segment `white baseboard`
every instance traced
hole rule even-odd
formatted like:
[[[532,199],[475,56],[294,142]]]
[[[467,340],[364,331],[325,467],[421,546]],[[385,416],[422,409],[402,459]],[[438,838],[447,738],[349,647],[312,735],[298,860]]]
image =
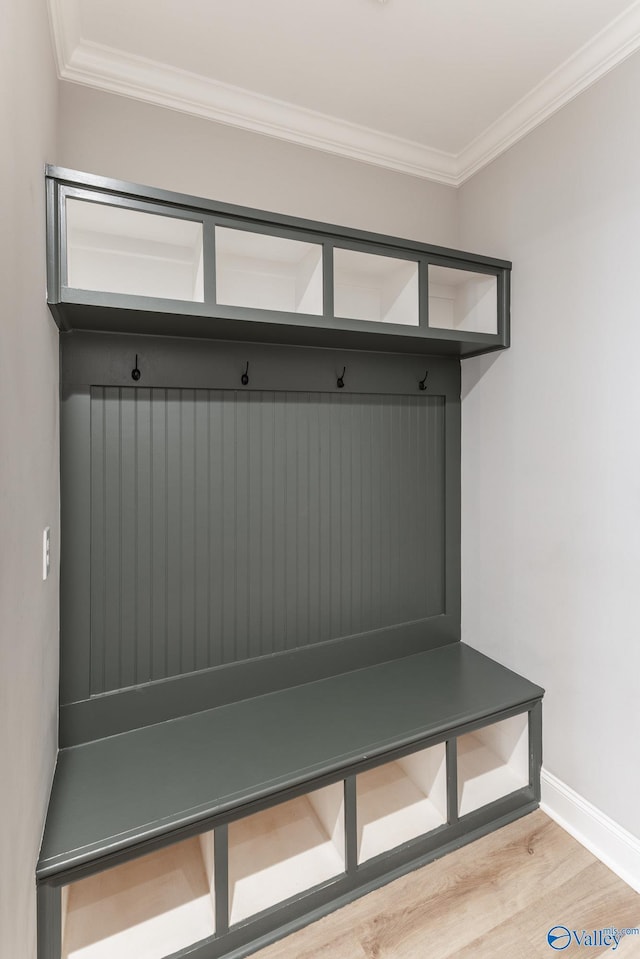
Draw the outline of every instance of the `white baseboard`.
[[[555,776],[543,768],[541,775],[541,809],[636,891],[640,893],[640,839],[627,831]]]

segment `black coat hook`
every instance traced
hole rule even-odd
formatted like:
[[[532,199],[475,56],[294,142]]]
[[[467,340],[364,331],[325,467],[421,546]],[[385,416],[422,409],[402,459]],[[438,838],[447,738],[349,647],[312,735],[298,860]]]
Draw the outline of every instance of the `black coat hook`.
[[[337,388],[341,388],[340,389],[344,388],[344,378],[346,371],[346,367],[344,367],[341,375],[338,377],[337,382]]]
[[[242,374],[241,378],[241,382],[244,386],[248,385],[249,381],[248,371],[249,367],[249,363],[247,360],[245,372]]]
[[[140,380],[141,376],[141,372],[138,366],[138,356],[136,353],[135,360],[135,366],[131,373],[131,376],[134,381]]]
[[[419,389],[422,391],[426,390],[426,383],[428,375],[428,370],[426,370],[424,378],[420,381],[419,382]]]

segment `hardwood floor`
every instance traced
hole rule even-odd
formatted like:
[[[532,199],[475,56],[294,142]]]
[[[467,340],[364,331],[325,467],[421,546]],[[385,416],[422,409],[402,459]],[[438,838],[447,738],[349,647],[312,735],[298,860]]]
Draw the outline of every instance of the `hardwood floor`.
[[[256,954],[256,959],[478,959],[552,959],[553,955],[640,959],[640,935],[623,938],[617,946],[580,946],[573,941],[565,950],[554,950],[547,942],[547,932],[560,924],[579,934],[607,927],[640,927],[640,896],[542,812],[538,811],[378,890]]]

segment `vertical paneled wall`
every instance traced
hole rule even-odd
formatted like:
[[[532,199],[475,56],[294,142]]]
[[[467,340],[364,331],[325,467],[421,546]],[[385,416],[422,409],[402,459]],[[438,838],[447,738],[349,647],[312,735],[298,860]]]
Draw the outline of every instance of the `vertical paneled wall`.
[[[93,387],[91,391],[91,693],[95,694],[434,616],[444,611],[444,407],[443,398],[253,391]]]
[[[178,340],[75,332],[63,338],[62,363],[62,587],[61,736],[67,743],[68,715],[81,705],[75,732],[107,735],[113,726],[91,725],[87,709],[117,718],[118,729],[270,689],[459,639],[459,364],[458,360]],[[137,355],[143,378],[133,386],[130,373]],[[240,375],[250,357],[250,386],[240,387]],[[348,368],[345,389],[337,389],[336,374]],[[150,689],[159,712],[147,715]],[[428,390],[417,389],[429,369]]]

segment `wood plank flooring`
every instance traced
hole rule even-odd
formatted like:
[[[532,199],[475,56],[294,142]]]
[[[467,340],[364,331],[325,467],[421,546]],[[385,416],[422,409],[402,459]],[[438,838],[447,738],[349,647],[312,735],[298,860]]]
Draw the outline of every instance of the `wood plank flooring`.
[[[549,946],[546,933],[558,924],[581,933],[608,927],[640,927],[640,896],[541,811],[532,814],[378,890],[254,955],[258,959],[482,959],[551,959],[555,956],[640,959],[640,935],[623,938],[617,948],[605,946],[581,946],[573,942],[560,952]]]

